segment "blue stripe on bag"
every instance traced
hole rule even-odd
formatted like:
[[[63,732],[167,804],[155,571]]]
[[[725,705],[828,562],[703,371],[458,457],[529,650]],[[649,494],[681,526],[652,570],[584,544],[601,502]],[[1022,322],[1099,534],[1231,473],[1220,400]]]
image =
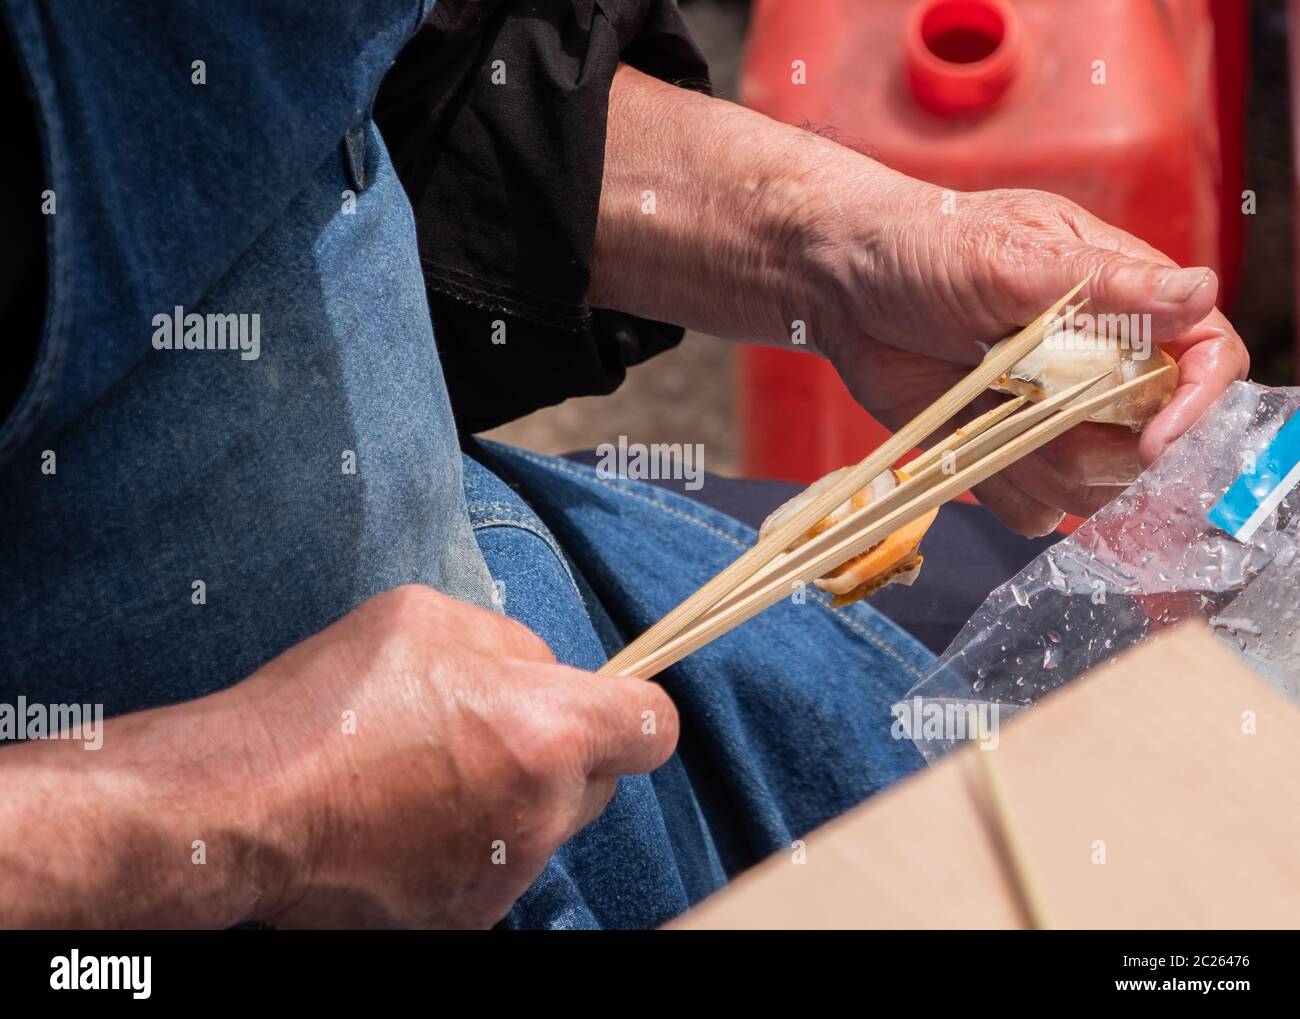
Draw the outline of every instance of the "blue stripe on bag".
[[[1300,479],[1300,412],[1286,422],[1257,461],[1253,472],[1241,474],[1206,515],[1208,520],[1243,543],[1249,541],[1260,524],[1272,513]]]

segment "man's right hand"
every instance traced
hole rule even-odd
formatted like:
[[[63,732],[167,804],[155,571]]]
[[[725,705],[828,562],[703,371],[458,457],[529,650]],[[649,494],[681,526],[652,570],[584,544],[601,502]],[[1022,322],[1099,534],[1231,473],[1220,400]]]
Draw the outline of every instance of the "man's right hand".
[[[229,692],[274,749],[275,766],[257,796],[265,815],[289,841],[287,877],[256,917],[284,926],[484,927],[502,918],[560,845],[598,816],[612,795],[619,775],[651,771],[666,761],[675,747],[679,727],[675,708],[660,686],[636,679],[601,677],[557,664],[542,639],[510,620],[424,588],[410,585],[375,597],[320,633],[289,650]]]
[[[503,917],[561,844],[603,811],[620,775],[653,770],[672,754],[679,731],[676,711],[661,687],[637,679],[604,677],[558,665],[541,639],[509,619],[413,585],[375,596],[328,628],[285,652],[238,685],[194,701],[113,718],[103,726],[101,747],[87,751],[80,740],[32,740],[0,751],[0,914],[8,927],[220,927],[251,919],[287,926],[486,927]]]

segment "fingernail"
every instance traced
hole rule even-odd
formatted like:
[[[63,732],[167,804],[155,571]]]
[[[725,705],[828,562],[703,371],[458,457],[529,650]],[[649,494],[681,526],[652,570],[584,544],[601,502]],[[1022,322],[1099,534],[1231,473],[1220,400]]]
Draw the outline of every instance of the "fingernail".
[[[1161,282],[1157,296],[1160,301],[1168,303],[1185,303],[1210,279],[1210,270],[1202,268],[1188,268],[1171,272]]]
[[[1036,533],[1026,535],[1031,538],[1041,538],[1053,534],[1057,529],[1067,514],[1058,511],[1055,516],[1054,521],[1044,523],[1041,530],[1033,528]]]

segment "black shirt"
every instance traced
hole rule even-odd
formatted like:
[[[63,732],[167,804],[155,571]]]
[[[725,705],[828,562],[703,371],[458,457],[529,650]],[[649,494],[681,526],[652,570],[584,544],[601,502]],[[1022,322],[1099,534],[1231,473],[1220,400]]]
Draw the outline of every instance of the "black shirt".
[[[420,254],[440,355],[459,429],[467,433],[483,430],[568,397],[611,392],[622,382],[627,367],[678,343],[682,329],[588,306],[586,298],[602,174],[609,88],[620,60],[661,79],[708,91],[707,65],[690,37],[673,0],[439,0],[432,14],[389,71],[377,99],[375,115],[415,210]]]

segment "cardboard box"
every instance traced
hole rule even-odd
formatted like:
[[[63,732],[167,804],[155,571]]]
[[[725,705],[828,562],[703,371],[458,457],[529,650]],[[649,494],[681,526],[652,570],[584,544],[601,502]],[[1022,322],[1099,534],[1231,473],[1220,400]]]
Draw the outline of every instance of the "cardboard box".
[[[804,850],[777,854],[671,925],[679,929],[832,928],[1293,928],[1300,925],[1300,709],[1260,681],[1201,627],[1185,627],[1143,644],[1081,678],[1005,726],[994,751],[968,746],[808,836]],[[1026,902],[1036,888],[1042,919],[1034,923]],[[1020,845],[1023,869],[1018,871],[1007,845]],[[991,754],[993,786],[978,754]],[[992,804],[994,787],[1002,790],[1003,815]]]

